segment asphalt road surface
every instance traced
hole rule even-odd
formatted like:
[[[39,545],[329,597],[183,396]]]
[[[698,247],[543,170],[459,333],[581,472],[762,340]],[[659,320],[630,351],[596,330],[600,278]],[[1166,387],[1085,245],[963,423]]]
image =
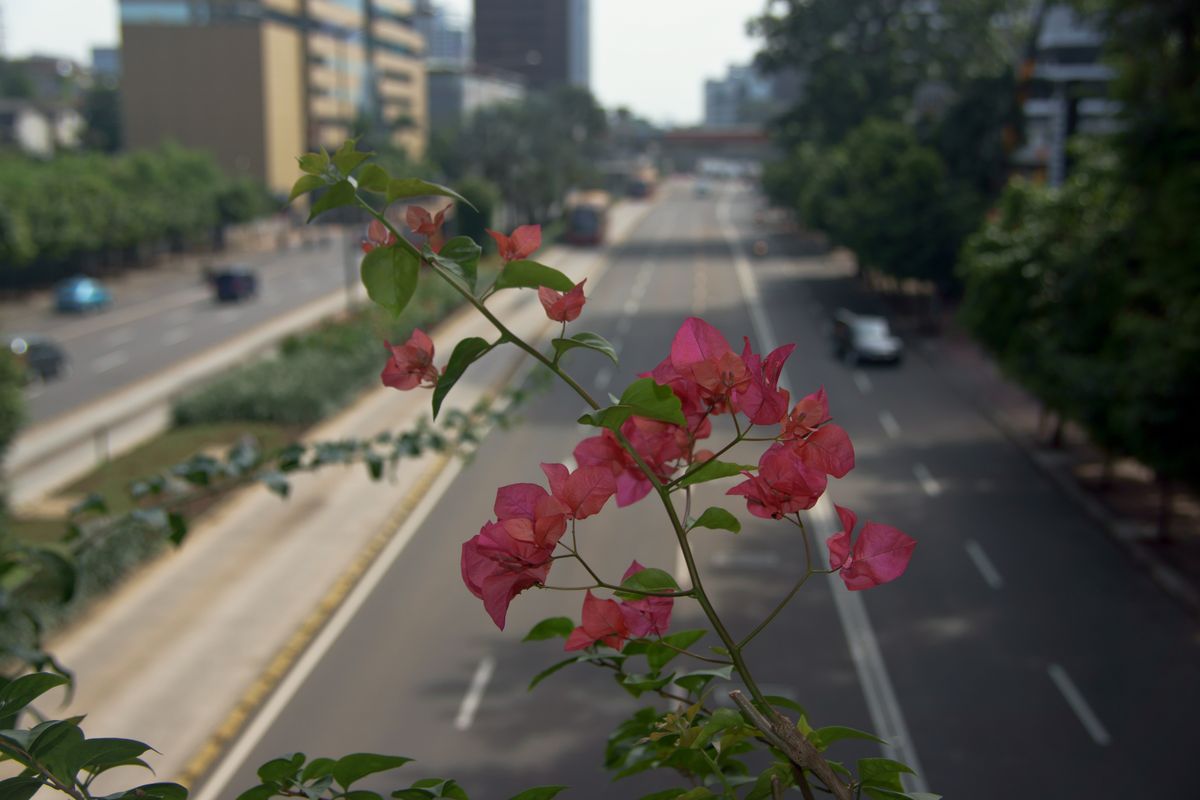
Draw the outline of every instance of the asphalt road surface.
[[[196,268],[135,273],[109,284],[114,296],[114,305],[102,312],[83,315],[55,314],[50,298],[23,308],[5,308],[0,323],[6,333],[41,333],[62,345],[68,360],[68,374],[44,384],[32,384],[26,391],[27,413],[33,425],[54,419],[246,332],[305,303],[330,294],[345,285],[345,266],[335,237],[328,244],[238,259],[254,267],[259,277],[258,297],[236,303],[217,303]],[[229,260],[217,257],[213,263],[222,264]]]
[[[855,440],[858,468],[829,489],[838,503],[911,533],[920,542],[908,573],[895,584],[858,594],[863,607],[838,607],[841,584],[815,578],[747,654],[768,692],[793,696],[806,705],[814,722],[908,733],[900,748],[920,764],[923,784],[950,799],[1193,797],[1194,720],[1200,711],[1197,626],[1161,592],[977,410],[955,394],[915,346],[901,367],[852,369],[832,359],[824,328],[832,307],[870,309],[856,284],[814,260],[784,254],[750,261],[761,300],[757,325],[799,345],[787,368],[794,394],[827,387],[833,415]],[[329,648],[314,654],[312,669],[285,682],[273,711],[239,749],[217,796],[228,799],[255,783],[254,765],[292,751],[332,756],[363,750],[418,758],[398,776],[454,776],[478,799],[501,800],[532,784],[567,783],[574,798],[634,797],[671,784],[662,776],[640,776],[614,784],[602,767],[604,742],[611,729],[638,705],[597,670],[574,666],[527,693],[528,678],[560,657],[561,641],[520,644],[531,624],[549,615],[579,616],[579,594],[530,591],[513,602],[506,632],[498,632],[459,578],[459,547],[489,518],[496,485],[542,479],[537,462],[563,460],[585,432],[572,423],[582,404],[557,388],[528,409],[529,424],[491,434]],[[754,237],[752,193],[726,186],[703,200],[682,189],[663,199],[620,248],[576,326],[603,334],[621,348],[619,371],[595,354],[578,354],[570,365],[586,386],[601,394],[619,388],[661,359],[683,317],[699,313],[737,345],[743,332],[761,346],[722,222],[726,215],[746,246]],[[743,519],[743,534],[694,533],[707,587],[736,636],[762,617],[804,568],[795,530],[755,519],[709,484],[697,506],[722,502]],[[649,499],[622,511],[612,507],[580,526],[580,547],[605,575],[618,576],[632,558],[671,570],[678,555],[658,509]],[[696,627],[700,614],[679,600],[672,628]],[[835,759],[879,754],[875,747],[838,747]],[[574,577],[560,564],[551,578],[565,585]],[[395,788],[402,781],[383,778],[363,788]]]

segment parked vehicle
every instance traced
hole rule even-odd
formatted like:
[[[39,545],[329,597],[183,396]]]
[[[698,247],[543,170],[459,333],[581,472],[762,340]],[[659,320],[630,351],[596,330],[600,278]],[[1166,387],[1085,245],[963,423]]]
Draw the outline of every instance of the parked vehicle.
[[[208,278],[213,289],[216,302],[235,302],[257,296],[258,282],[256,273],[247,267],[241,266],[232,266],[208,272]]]
[[[845,309],[839,309],[834,316],[832,331],[833,348],[835,356],[849,364],[856,364],[869,361],[899,363],[903,355],[903,342],[891,333],[887,320],[883,317],[856,314]]]
[[[55,290],[55,307],[59,312],[72,313],[80,313],[103,310],[112,304],[112,295],[98,280],[85,276],[75,276],[59,283]]]
[[[600,191],[572,192],[566,199],[566,227],[563,238],[568,244],[583,245],[598,245],[603,243],[606,234],[608,209],[610,202],[610,197],[607,192]]]
[[[23,366],[28,380],[47,381],[59,377],[66,369],[66,354],[58,343],[47,337],[34,334],[12,336],[5,338],[3,346],[9,350]]]

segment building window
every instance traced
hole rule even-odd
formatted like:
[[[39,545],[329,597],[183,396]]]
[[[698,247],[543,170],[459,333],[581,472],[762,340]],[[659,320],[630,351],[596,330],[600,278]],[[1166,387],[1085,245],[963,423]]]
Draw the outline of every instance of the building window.
[[[163,24],[186,25],[193,22],[190,6],[185,0],[162,0],[154,2],[131,2],[127,0],[121,4],[121,19],[124,24]]]

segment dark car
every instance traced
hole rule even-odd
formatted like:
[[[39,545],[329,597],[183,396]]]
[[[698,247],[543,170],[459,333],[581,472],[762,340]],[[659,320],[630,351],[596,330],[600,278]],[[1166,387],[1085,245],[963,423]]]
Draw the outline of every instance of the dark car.
[[[57,343],[47,337],[36,335],[20,335],[9,337],[4,340],[4,345],[17,359],[23,365],[28,380],[48,381],[58,377],[64,372],[66,364],[66,355]]]
[[[55,306],[59,312],[78,313],[103,310],[112,304],[112,295],[98,280],[84,276],[76,276],[67,279],[58,284],[55,289]]]
[[[235,302],[253,297],[257,294],[258,285],[257,276],[253,271],[245,267],[235,266],[208,272],[208,278],[214,290],[215,299],[219,302]]]
[[[903,342],[891,333],[886,319],[879,316],[861,315],[841,308],[834,316],[832,331],[834,355],[852,365],[869,361],[899,363],[903,355]]]

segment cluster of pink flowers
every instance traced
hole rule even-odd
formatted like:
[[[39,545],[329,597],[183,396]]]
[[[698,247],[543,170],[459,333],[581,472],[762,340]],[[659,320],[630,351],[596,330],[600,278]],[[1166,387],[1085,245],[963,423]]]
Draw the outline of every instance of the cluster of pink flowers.
[[[615,492],[615,483],[609,471],[593,467],[581,467],[572,472],[563,464],[542,464],[551,491],[536,484],[526,483],[507,485],[498,489],[494,506],[496,521],[486,523],[478,534],[463,544],[461,564],[463,579],[469,590],[483,601],[485,608],[498,627],[503,629],[508,606],[516,595],[532,586],[544,584],[552,562],[553,553],[569,522],[584,519],[597,513]]]
[[[747,338],[739,355],[716,328],[696,317],[687,319],[674,336],[668,357],[644,376],[670,388],[679,401],[685,424],[679,425],[632,415],[620,427],[620,437],[609,428],[578,443],[573,454],[579,467],[572,473],[562,464],[542,464],[550,489],[524,482],[499,488],[494,507],[496,517],[463,545],[461,566],[464,582],[501,629],[511,600],[529,587],[544,586],[566,526],[598,513],[611,496],[621,508],[644,498],[654,487],[638,460],[663,484],[715,455],[696,446],[712,434],[712,417],[732,414],[743,436],[756,428],[775,429],[755,469],[726,494],[743,497],[752,516],[782,520],[814,506],[825,491],[829,477],[842,478],[855,466],[854,450],[846,431],[832,422],[824,388],[802,398],[792,407],[790,393],[779,386],[782,370],[795,345],[781,346],[765,356],[754,352]],[[843,529],[828,539],[831,564],[850,590],[868,589],[899,577],[905,570],[916,542],[895,528],[868,521],[852,545],[856,515],[837,506]],[[619,649],[627,639],[665,633],[669,621],[672,598],[651,596],[621,602],[597,598],[589,590],[584,601],[582,623],[568,638],[567,649],[579,649],[600,642]],[[381,376],[384,384],[401,390],[438,385],[432,340],[418,329],[404,345],[388,345],[391,354]],[[539,226],[520,226],[509,236],[489,230],[506,265],[530,256],[542,244]],[[585,302],[582,281],[567,293],[541,288],[538,297],[550,319],[565,323],[577,319]],[[411,228],[432,238],[438,235],[445,209],[434,216],[413,207],[408,215]],[[372,223],[367,240],[374,246],[389,246],[389,231]],[[635,560],[623,580],[643,569]]]

